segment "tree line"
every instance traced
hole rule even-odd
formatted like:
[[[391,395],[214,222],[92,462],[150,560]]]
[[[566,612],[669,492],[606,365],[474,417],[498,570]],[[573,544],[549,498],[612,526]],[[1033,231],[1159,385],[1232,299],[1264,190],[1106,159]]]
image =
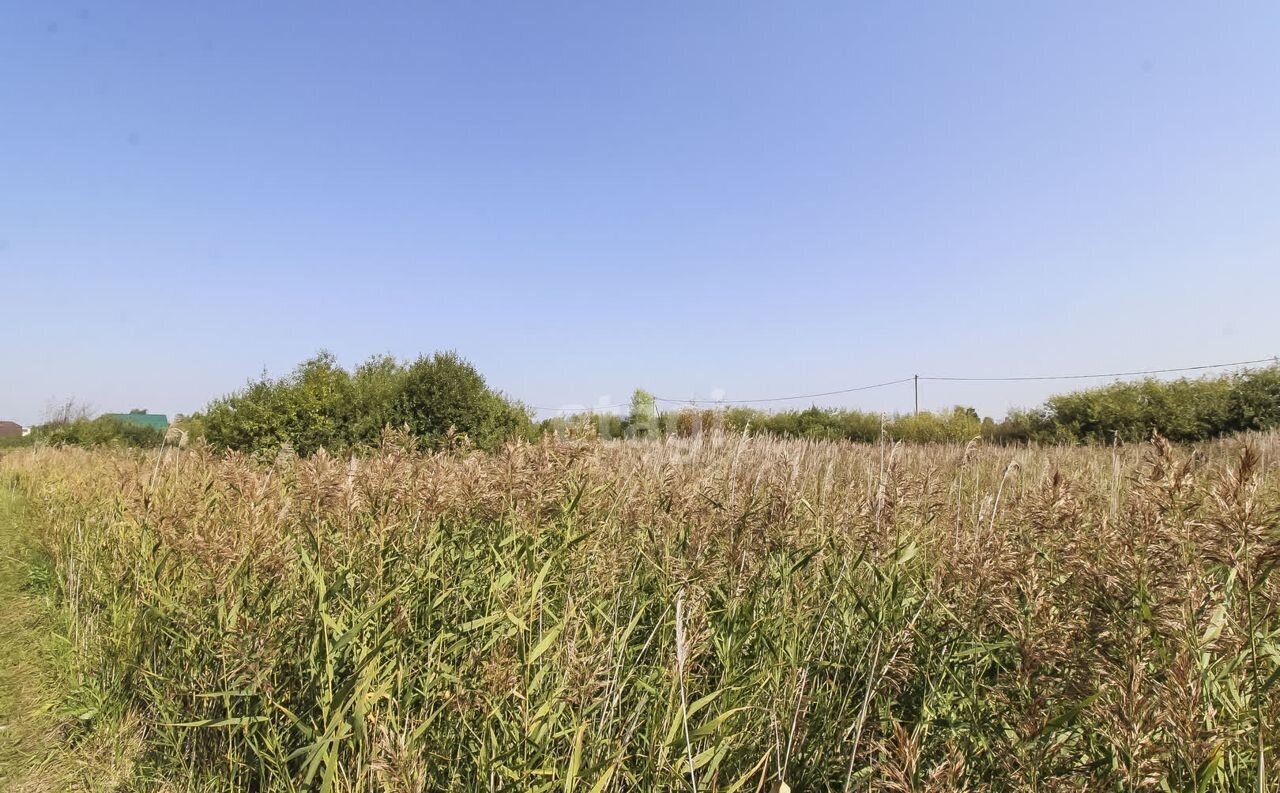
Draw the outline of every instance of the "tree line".
[[[966,442],[977,437],[998,444],[1056,443],[1060,444],[1130,442],[1149,439],[1154,433],[1178,442],[1198,441],[1235,433],[1280,428],[1280,365],[1211,377],[1165,381],[1150,378],[1055,395],[1037,408],[1011,411],[1001,420],[981,416],[972,407],[958,406],[946,410],[888,415],[863,411],[812,406],[804,409],[768,412],[749,407],[681,408],[660,413],[651,394],[637,390],[627,416],[581,414],[544,421],[545,429],[566,433],[589,426],[604,437],[691,436],[714,428],[728,432],[752,432],[785,437],[873,442],[883,438],[908,442]]]
[[[488,451],[514,437],[536,438],[540,431],[527,408],[490,388],[475,367],[454,352],[442,352],[403,363],[389,356],[375,356],[348,372],[331,353],[321,352],[282,377],[274,378],[264,374],[237,391],[213,400],[202,412],[174,418],[178,437],[189,440],[202,439],[215,448],[272,456],[286,449],[305,456],[323,448],[335,453],[377,445],[385,428],[406,430],[424,450],[462,442]],[[15,446],[41,442],[56,445],[153,447],[165,442],[165,433],[108,417],[90,418],[83,407],[69,403]]]
[[[264,375],[244,389],[211,402],[206,411],[184,422],[184,429],[217,447],[250,452],[277,452],[286,447],[303,456],[321,449],[343,451],[377,444],[385,428],[406,429],[423,448],[437,448],[462,440],[482,449],[492,449],[514,436],[533,438],[537,432],[528,409],[489,387],[475,367],[454,352],[441,352],[403,364],[390,356],[375,356],[349,372],[338,365],[332,354],[324,352],[300,364],[291,374],[277,380]]]
[[[977,437],[997,444],[1133,442],[1158,434],[1173,441],[1192,442],[1239,432],[1280,427],[1280,365],[1196,379],[1127,381],[1053,396],[1038,408],[1013,411],[998,421],[964,405],[940,411],[887,415],[863,411],[817,407],[771,412],[740,406],[659,410],[651,393],[637,389],[626,415],[585,413],[535,422],[529,408],[491,388],[473,365],[453,352],[440,352],[403,363],[390,356],[375,356],[349,371],[324,351],[280,378],[263,375],[237,391],[212,401],[204,411],[174,422],[187,438],[201,438],[215,448],[270,455],[286,449],[305,455],[323,448],[336,453],[377,445],[385,429],[406,430],[424,450],[460,443],[490,450],[515,437],[535,439],[545,433],[578,434],[586,432],[606,438],[687,437],[711,431],[763,434],[783,437],[873,442],[884,438],[909,442],[966,442]],[[165,433],[68,408],[18,443],[45,442],[50,444],[156,446],[164,442]]]

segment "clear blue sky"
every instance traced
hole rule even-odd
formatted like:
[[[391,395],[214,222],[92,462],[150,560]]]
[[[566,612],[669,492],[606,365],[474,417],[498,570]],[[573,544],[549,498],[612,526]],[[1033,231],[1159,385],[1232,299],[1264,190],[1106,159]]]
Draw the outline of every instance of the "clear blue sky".
[[[383,351],[404,357],[451,347],[471,359],[495,386],[535,406],[622,401],[636,385],[665,396],[742,398],[819,391],[919,374],[1051,374],[1198,364],[1280,353],[1280,5],[1125,3],[690,3],[66,4],[0,3],[0,419],[39,421],[50,400],[73,396],[104,410],[192,411],[265,369],[278,375],[323,347],[348,365]],[[922,407],[970,403],[987,413],[1039,402],[1055,384],[928,384]],[[910,386],[828,400],[828,404],[909,410]]]

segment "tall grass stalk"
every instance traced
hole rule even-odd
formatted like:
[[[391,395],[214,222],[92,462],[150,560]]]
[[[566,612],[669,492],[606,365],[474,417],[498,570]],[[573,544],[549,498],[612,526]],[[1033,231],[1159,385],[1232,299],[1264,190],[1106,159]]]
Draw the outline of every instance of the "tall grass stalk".
[[[82,669],[143,734],[137,766],[213,789],[358,792],[433,790],[631,791],[640,790],[1051,791],[1055,790],[1264,791],[1280,723],[1280,584],[1280,472],[1269,466],[1280,437],[1257,435],[1189,448],[1159,442],[1113,448],[864,445],[715,435],[650,442],[547,440],[481,453],[460,448],[430,454],[390,433],[376,452],[360,457],[281,454],[271,463],[194,445],[143,452],[30,449],[0,456],[0,484],[22,495],[52,565]]]

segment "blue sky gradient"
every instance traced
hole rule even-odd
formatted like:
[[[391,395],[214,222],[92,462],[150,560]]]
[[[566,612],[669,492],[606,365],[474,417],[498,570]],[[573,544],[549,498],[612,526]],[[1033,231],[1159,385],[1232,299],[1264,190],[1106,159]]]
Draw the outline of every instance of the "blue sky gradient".
[[[322,347],[352,366],[372,354],[458,349],[506,393],[539,407],[621,401],[638,385],[665,396],[745,398],[824,391],[918,374],[988,376],[1130,370],[1243,359],[1280,353],[1280,5],[1135,3],[795,4],[384,3],[357,8],[334,3],[66,4],[0,3],[0,329],[0,419],[38,422],[50,402],[72,396],[105,410],[192,411],[263,371],[281,374]],[[921,407],[971,404],[995,416],[1063,388],[1053,383],[929,383]],[[824,405],[910,410],[911,390],[905,386],[823,400]]]

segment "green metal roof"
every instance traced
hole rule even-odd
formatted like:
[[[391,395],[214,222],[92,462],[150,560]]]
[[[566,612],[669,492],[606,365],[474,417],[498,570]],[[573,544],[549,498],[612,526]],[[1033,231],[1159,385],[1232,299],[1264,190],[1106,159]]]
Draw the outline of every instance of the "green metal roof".
[[[138,413],[105,414],[103,418],[111,418],[125,423],[154,429],[163,432],[168,429],[169,423],[166,415],[162,414]]]

